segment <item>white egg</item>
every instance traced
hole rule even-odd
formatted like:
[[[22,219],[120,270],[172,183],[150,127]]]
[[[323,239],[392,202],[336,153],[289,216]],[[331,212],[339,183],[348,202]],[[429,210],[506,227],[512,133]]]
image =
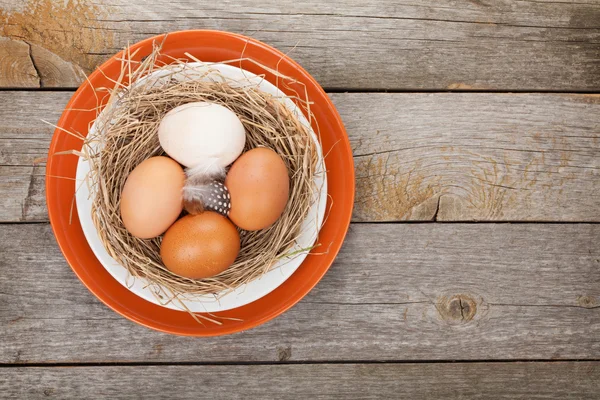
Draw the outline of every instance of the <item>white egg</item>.
[[[217,104],[205,102],[195,102],[179,106],[167,113],[159,125],[158,134],[160,143],[166,153],[185,167],[201,169],[209,172],[215,169],[222,169],[237,159],[244,149],[246,137],[244,127],[236,114],[227,108]]]

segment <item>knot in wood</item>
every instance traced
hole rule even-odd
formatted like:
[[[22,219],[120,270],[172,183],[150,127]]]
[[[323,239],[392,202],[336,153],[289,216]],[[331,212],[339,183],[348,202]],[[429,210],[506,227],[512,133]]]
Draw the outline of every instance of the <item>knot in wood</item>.
[[[577,301],[577,302],[580,307],[587,308],[594,308],[598,307],[598,301],[595,297],[587,295],[583,295],[585,296],[578,296]]]
[[[282,362],[283,361],[289,361],[292,356],[292,350],[291,346],[287,346],[285,347],[278,347],[277,350],[277,357],[278,361]]]
[[[473,319],[477,311],[477,303],[472,297],[464,294],[459,294],[451,297],[444,296],[440,298],[437,308],[439,313],[444,320],[453,323],[467,323]]]

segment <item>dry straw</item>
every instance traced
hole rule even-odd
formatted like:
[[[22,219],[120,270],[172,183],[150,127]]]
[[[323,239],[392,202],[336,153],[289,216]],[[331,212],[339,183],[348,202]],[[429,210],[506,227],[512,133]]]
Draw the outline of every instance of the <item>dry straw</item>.
[[[287,107],[283,105],[281,99],[259,90],[256,84],[240,83],[212,71],[210,76],[219,78],[206,81],[201,79],[183,80],[176,78],[186,71],[186,62],[175,60],[168,66],[156,61],[160,55],[160,46],[155,46],[154,51],[140,63],[132,61],[133,55],[126,49],[123,53],[121,73],[111,89],[95,88],[110,92],[106,108],[95,122],[95,128],[85,140],[82,152],[89,161],[91,170],[87,180],[93,195],[92,218],[107,252],[134,276],[147,278],[154,291],[163,303],[184,298],[187,294],[212,295],[238,287],[264,274],[279,260],[297,254],[294,244],[301,231],[301,225],[315,199],[314,179],[318,169],[318,153],[311,133]],[[241,251],[233,266],[215,277],[199,280],[193,280],[173,274],[163,266],[159,253],[162,238],[144,240],[131,236],[124,227],[119,210],[120,195],[128,174],[141,162],[150,157],[164,154],[157,137],[157,128],[163,116],[173,108],[183,104],[198,101],[206,101],[223,105],[233,111],[242,121],[247,133],[246,150],[261,146],[271,148],[282,157],[288,169],[290,178],[290,198],[284,213],[274,225],[267,229],[254,232],[241,232]],[[291,97],[305,112],[311,121],[310,103],[304,93]],[[277,75],[277,83],[281,86],[292,81],[275,71],[259,65],[264,71]],[[160,69],[166,75],[159,79],[145,78]],[[243,59],[227,62],[233,65]],[[161,286],[169,291],[157,290]]]

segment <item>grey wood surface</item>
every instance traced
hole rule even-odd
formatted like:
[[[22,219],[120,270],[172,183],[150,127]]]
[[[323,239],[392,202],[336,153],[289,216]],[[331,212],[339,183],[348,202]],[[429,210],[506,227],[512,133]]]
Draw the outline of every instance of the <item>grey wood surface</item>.
[[[7,24],[0,28],[0,35],[28,44],[40,45],[53,55],[31,53],[32,64],[53,66],[52,71],[38,70],[40,84],[59,77],[65,79],[57,86],[74,86],[73,77],[82,76],[69,72],[63,63],[71,63],[73,71],[81,69],[87,72],[129,43],[166,32],[190,29],[217,29],[246,34],[288,53],[309,71],[324,87],[343,89],[399,89],[572,90],[598,90],[600,86],[600,2],[593,0],[584,2],[530,1],[509,0],[495,1],[428,0],[417,2],[337,0],[333,1],[251,0],[214,2],[205,0],[193,2],[178,0],[163,2],[141,0],[79,1],[77,6],[47,1],[32,1],[42,6],[27,8],[26,3],[12,0],[0,0],[0,10],[4,10]],[[0,48],[9,44],[0,41]]]
[[[600,246],[600,224],[426,224],[353,224],[344,246],[332,268],[304,300],[281,316],[261,326],[246,332],[219,338],[198,339],[177,337],[155,332],[126,320],[110,310],[89,293],[69,268],[56,245],[49,224],[0,224],[0,313],[0,363],[201,362],[289,361],[438,360],[600,359]]]
[[[406,93],[338,93],[331,96],[344,121],[353,147],[357,176],[357,185],[354,221],[438,220],[443,221],[600,221],[600,95],[573,94]],[[0,198],[0,221],[47,221],[44,194],[44,166],[33,162],[45,158],[53,129],[41,119],[56,123],[72,92],[44,92],[0,91],[0,167],[0,191],[7,194]]]
[[[0,0],[0,398],[251,398],[562,399],[598,399],[600,394],[600,113],[600,0],[562,1],[545,0],[301,1],[283,0],[198,1],[98,0]],[[126,45],[165,32],[187,29],[217,29],[246,34],[291,55],[328,90],[347,128],[355,159],[357,186],[353,223],[339,257],[320,283],[298,304],[276,319],[249,331],[224,337],[199,339],[161,334],[124,319],[98,301],[75,276],[59,251],[49,225],[44,196],[45,156],[54,129],[40,120],[56,123],[72,92],[95,67]],[[400,221],[473,222],[405,224]]]
[[[41,368],[14,368],[2,371],[4,375],[0,383],[0,391],[10,398],[44,399],[85,398],[164,399],[165,397],[183,399],[209,398],[214,399],[370,399],[415,399],[444,400],[452,398],[469,399],[596,399],[600,390],[600,364],[596,362],[523,363],[381,364],[315,365],[236,365],[214,366],[124,366]]]

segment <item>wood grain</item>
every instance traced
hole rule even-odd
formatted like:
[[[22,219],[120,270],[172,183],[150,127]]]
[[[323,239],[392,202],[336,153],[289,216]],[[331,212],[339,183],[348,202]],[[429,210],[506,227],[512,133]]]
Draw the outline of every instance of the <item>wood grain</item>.
[[[8,39],[10,38],[0,37],[0,87],[15,87],[22,88],[39,87],[39,78],[36,70],[31,58],[31,50],[29,45],[23,41]]]
[[[10,398],[44,399],[53,398],[80,398],[163,399],[166,393],[179,399],[198,399],[198,393],[210,393],[211,399],[350,399],[448,399],[452,398],[485,399],[596,399],[600,389],[600,364],[596,362],[556,362],[552,363],[510,363],[394,364],[286,365],[188,366],[143,366],[139,367],[117,366],[62,368],[13,368],[3,371],[4,379],[0,381],[0,390]]]
[[[599,1],[577,2],[533,1],[484,1],[432,0],[417,2],[364,2],[352,0],[318,1],[278,0],[223,2],[173,0],[167,3],[143,0],[82,1],[76,7],[46,0],[30,0],[28,8],[10,0],[1,0],[0,5],[9,23],[0,32],[0,36],[22,38],[43,47],[87,72],[129,43],[166,32],[190,29],[218,29],[249,35],[277,48],[297,60],[326,88],[351,89],[414,89],[575,90],[598,90],[600,86],[600,5]],[[71,86],[73,82],[65,80],[63,86]]]
[[[36,66],[36,70],[39,76],[40,87],[77,87],[86,79],[86,75],[82,68],[74,64],[67,62],[55,54],[40,46],[33,44],[31,46],[31,57]]]
[[[55,243],[48,224],[2,224],[0,228],[0,357],[1,363],[161,362],[332,361],[403,360],[575,359],[592,360],[600,358],[600,248],[600,224],[354,224],[332,269],[308,296],[285,314],[255,329],[226,337],[198,339],[173,336],[155,332],[124,319],[99,302],[79,281],[65,262]]]
[[[38,45],[16,40],[0,37],[0,87],[11,88],[65,87],[63,86],[76,87],[85,80],[86,75],[80,67],[63,60],[55,54]]]
[[[200,392],[215,398],[392,398],[425,399],[469,398],[596,399],[600,390],[600,265],[600,224],[372,224],[364,222],[419,221],[600,221],[600,94],[410,93],[334,93],[330,95],[345,122],[354,152],[357,180],[354,222],[342,251],[321,283],[300,303],[280,317],[255,329],[227,337],[199,339],[170,336],[143,328],[115,314],[85,289],[63,259],[47,221],[44,194],[45,159],[53,129],[39,119],[55,123],[72,93],[2,91],[0,101],[0,393],[10,398],[163,398],[166,392],[178,398],[197,398]],[[217,29],[246,34],[276,47],[302,64],[323,86],[336,92],[382,90],[596,92],[600,90],[600,1],[574,2],[501,0],[396,2],[242,0],[237,2],[117,0],[65,2],[0,0],[0,88],[76,88],[96,66],[126,45],[159,33],[187,29]],[[56,367],[54,363],[141,363],[145,364]],[[146,365],[181,362],[195,365]]]
[[[600,95],[563,94],[417,93],[338,93],[331,96],[345,123],[354,153],[357,176],[354,221],[438,220],[445,221],[600,221],[600,118]],[[8,195],[1,200],[0,221],[47,221],[43,200],[44,166],[31,167],[34,160],[45,157],[53,129],[40,119],[56,122],[71,94],[67,92],[50,92],[38,93],[13,91],[0,93],[0,120],[4,122],[0,128],[0,190]]]

